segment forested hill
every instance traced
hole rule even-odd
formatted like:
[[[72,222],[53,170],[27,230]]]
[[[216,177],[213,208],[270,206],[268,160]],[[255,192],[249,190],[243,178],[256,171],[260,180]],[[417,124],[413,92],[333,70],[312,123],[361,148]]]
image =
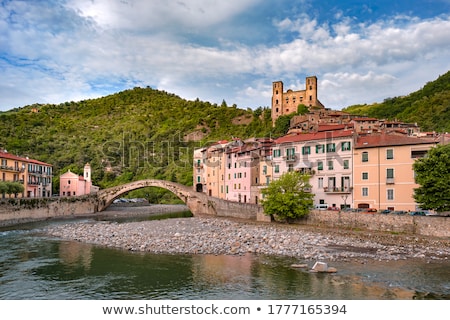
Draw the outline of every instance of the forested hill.
[[[199,101],[188,101],[173,94],[148,88],[135,88],[101,98],[76,102],[68,102],[57,105],[49,104],[28,106],[0,113],[0,147],[15,155],[24,156],[53,164],[55,178],[68,170],[81,174],[85,163],[91,163],[93,183],[103,188],[113,185],[146,178],[167,179],[187,185],[192,185],[192,153],[194,149],[210,142],[225,139],[270,136],[272,128],[271,113],[269,108],[249,109],[245,110],[232,106],[227,106],[225,101],[220,105]],[[57,178],[54,186],[59,187]]]
[[[450,132],[450,70],[446,74],[442,75],[434,81],[428,83],[421,89],[406,96],[385,99],[383,103],[368,105],[356,105],[348,107],[342,110],[353,114],[364,115],[381,119],[397,119],[401,121],[412,123],[416,123],[425,131]]]

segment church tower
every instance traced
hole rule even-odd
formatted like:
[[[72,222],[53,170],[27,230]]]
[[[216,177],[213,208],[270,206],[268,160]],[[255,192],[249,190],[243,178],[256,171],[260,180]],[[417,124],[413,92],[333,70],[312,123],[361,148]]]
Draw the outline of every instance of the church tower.
[[[91,168],[89,163],[86,163],[84,167],[84,180],[89,181],[91,181]]]

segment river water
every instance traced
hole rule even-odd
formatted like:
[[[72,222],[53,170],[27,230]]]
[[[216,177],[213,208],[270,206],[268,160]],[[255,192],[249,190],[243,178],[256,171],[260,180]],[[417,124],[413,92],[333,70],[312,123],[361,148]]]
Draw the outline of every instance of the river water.
[[[0,229],[0,299],[30,300],[39,299],[85,300],[122,299],[132,300],[161,299],[215,300],[254,299],[276,300],[283,299],[332,299],[336,300],[365,299],[375,300],[386,299],[450,299],[450,261],[387,261],[363,264],[347,262],[329,264],[339,270],[334,274],[320,274],[292,268],[291,264],[300,262],[292,258],[255,255],[234,256],[214,255],[166,255],[130,252],[71,241],[63,241],[47,237],[39,231],[48,224],[69,222],[65,220],[35,223]]]

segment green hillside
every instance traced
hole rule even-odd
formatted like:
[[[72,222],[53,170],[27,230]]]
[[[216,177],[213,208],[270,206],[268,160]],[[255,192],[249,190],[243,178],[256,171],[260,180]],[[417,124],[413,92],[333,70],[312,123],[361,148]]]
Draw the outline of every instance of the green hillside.
[[[417,123],[421,127],[423,131],[450,132],[450,71],[433,81],[428,83],[421,89],[404,97],[398,97],[385,99],[383,103],[368,105],[356,105],[348,107],[342,110],[353,114],[364,115],[381,119],[397,119],[401,121],[412,123]]]
[[[11,153],[36,159],[52,164],[54,168],[54,191],[58,192],[59,183],[58,176],[69,169],[73,172],[81,173],[86,162],[91,163],[93,183],[103,188],[139,179],[150,178],[171,180],[187,185],[192,185],[192,153],[195,148],[206,145],[211,141],[230,139],[234,136],[242,138],[271,135],[272,126],[270,108],[260,108],[256,110],[245,110],[232,106],[227,106],[225,101],[220,105],[199,101],[189,101],[172,94],[148,88],[136,88],[101,98],[55,105],[32,105],[0,113],[0,147]]]

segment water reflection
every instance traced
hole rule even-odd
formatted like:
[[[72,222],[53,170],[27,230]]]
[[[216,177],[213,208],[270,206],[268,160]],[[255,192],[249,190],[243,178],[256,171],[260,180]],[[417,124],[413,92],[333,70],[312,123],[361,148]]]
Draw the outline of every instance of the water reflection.
[[[0,299],[214,299],[402,299],[450,299],[449,262],[399,261],[379,262],[375,261],[367,264],[343,262],[331,264],[339,270],[337,274],[318,274],[290,267],[292,263],[308,263],[311,267],[313,262],[283,257],[259,256],[250,254],[242,256],[206,255],[163,255],[131,252],[123,250],[105,248],[73,241],[62,241],[46,238],[31,230],[7,230],[0,233]]]

